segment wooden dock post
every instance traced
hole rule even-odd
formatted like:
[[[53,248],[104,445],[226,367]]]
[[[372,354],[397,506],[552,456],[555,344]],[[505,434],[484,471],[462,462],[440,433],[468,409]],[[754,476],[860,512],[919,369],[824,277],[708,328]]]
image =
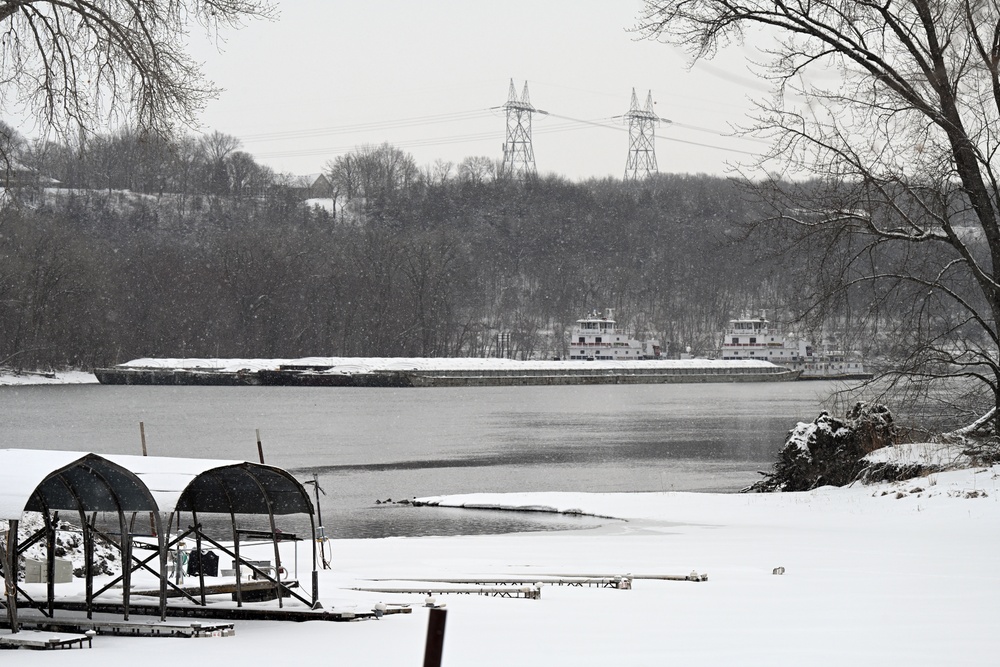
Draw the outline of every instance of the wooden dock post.
[[[4,549],[0,550],[0,554],[3,558],[4,588],[4,602],[12,635],[19,632],[17,613],[17,590],[18,556],[17,552],[18,540],[18,528],[19,520],[11,518],[8,522],[8,527]]]
[[[430,611],[423,667],[441,667],[442,661],[444,635],[447,610],[440,608],[432,608]]]

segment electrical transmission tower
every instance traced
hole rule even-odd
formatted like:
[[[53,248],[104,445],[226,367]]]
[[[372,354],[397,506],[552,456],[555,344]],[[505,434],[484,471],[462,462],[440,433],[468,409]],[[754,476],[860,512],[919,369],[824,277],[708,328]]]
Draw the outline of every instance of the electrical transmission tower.
[[[634,87],[632,93],[630,111],[623,117],[628,120],[630,142],[629,151],[624,177],[624,181],[636,181],[658,172],[654,146],[655,128],[660,119],[654,111],[651,90],[647,97],[645,108],[640,108]]]
[[[531,135],[531,119],[533,113],[546,113],[532,106],[529,97],[527,80],[525,83],[522,94],[518,96],[515,89],[513,80],[511,78],[507,102],[501,108],[506,111],[506,138],[503,148],[503,162],[501,168],[501,176],[523,181],[534,176],[536,171]]]

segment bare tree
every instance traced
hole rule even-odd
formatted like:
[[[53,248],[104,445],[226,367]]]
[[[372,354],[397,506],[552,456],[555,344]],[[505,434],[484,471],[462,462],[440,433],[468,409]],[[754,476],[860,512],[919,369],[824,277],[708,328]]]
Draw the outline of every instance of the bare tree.
[[[225,195],[229,193],[230,186],[227,165],[230,156],[237,152],[241,145],[241,141],[236,137],[215,130],[212,134],[203,135],[199,140],[199,147],[205,171],[204,177],[208,193],[215,195]]]
[[[827,243],[827,258],[819,268],[823,279],[811,295],[814,305],[830,304],[861,288],[871,298],[870,323],[896,331],[882,331],[881,343],[904,356],[896,369],[907,377],[934,382],[969,377],[983,388],[1000,427],[1000,220],[998,216],[996,151],[1000,146],[1000,4],[995,0],[901,0],[897,1],[823,0],[807,3],[778,0],[647,0],[637,28],[647,36],[689,48],[695,59],[713,56],[719,48],[750,33],[775,35],[774,43],[764,51],[765,72],[775,84],[775,98],[761,103],[753,130],[771,135],[776,143],[764,162],[815,178],[809,185],[773,179],[762,188],[775,208],[774,220],[792,223],[809,232],[808,241]]]
[[[349,201],[359,195],[361,189],[359,159],[355,153],[348,153],[327,162],[325,166],[325,173],[337,192],[342,192]]]
[[[9,187],[14,178],[14,174],[20,154],[24,151],[26,143],[23,137],[13,128],[0,120],[0,187]]]
[[[361,198],[368,213],[385,211],[387,205],[400,197],[417,182],[420,174],[415,161],[411,155],[387,143],[379,145],[364,144],[349,153],[338,157],[326,164],[326,174],[336,190],[345,194],[348,203],[355,198]]]
[[[275,9],[265,0],[0,0],[0,97],[5,105],[22,105],[39,115],[47,125],[64,130],[91,131],[109,118],[120,120],[120,124],[167,135],[176,121],[191,126],[204,103],[218,91],[204,79],[197,63],[184,52],[191,23],[197,22],[212,35],[222,28],[238,27],[249,18],[272,18]]]
[[[451,179],[455,164],[439,158],[433,164],[426,167],[424,177],[427,182],[433,184],[445,184]]]
[[[472,156],[464,158],[458,166],[458,175],[460,180],[477,185],[494,179],[496,172],[496,160],[487,157],[479,156]]]

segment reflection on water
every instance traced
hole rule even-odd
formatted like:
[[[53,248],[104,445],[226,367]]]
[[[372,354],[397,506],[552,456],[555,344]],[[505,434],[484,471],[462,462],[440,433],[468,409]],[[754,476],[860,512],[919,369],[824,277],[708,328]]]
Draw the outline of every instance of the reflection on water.
[[[496,516],[458,510],[375,505],[375,501],[472,492],[554,491],[614,492],[690,490],[735,491],[757,480],[759,471],[769,468],[786,435],[797,422],[814,419],[834,385],[826,382],[801,383],[396,389],[258,387],[130,387],[93,385],[54,387],[0,387],[3,447],[140,454],[139,422],[143,422],[150,455],[257,460],[255,429],[260,429],[266,462],[288,469],[304,481],[316,474],[326,494],[319,499],[328,534],[335,537],[440,534],[505,531],[581,525],[577,518],[501,513]]]

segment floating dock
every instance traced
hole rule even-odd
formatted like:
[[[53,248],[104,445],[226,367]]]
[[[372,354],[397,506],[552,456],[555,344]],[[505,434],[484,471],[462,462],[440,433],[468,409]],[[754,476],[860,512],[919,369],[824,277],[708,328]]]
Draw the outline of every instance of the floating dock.
[[[31,614],[27,614],[19,617],[20,632],[12,636],[16,637],[24,633],[27,638],[33,635],[31,631],[67,635],[71,637],[103,635],[189,638],[206,637],[227,637],[235,635],[234,623],[216,623],[165,621],[129,621],[97,620],[73,615],[61,618],[52,618]]]
[[[375,586],[355,587],[351,589],[356,591],[398,594],[410,594],[430,596],[447,594],[470,595],[476,595],[489,597],[529,599],[536,600],[541,598],[541,588],[537,586],[445,586],[407,587]]]
[[[458,578],[409,578],[404,580],[390,579],[371,579],[375,582],[396,581],[458,585],[493,586],[532,586],[537,587],[541,585],[580,587],[593,587],[623,590],[631,589],[632,580],[628,575],[620,576],[554,576],[550,575],[536,576],[488,576],[484,575]]]
[[[699,359],[685,360],[584,361],[521,361],[506,359],[446,358],[310,358],[297,360],[232,359],[139,359],[112,367],[94,369],[99,383],[113,385],[309,386],[316,387],[436,387],[714,383],[791,381],[798,379],[801,373],[765,361],[751,360],[732,361]]]
[[[17,633],[6,635],[0,635],[0,649],[31,649],[42,650],[76,648],[91,648],[93,635],[31,630],[23,630]]]

